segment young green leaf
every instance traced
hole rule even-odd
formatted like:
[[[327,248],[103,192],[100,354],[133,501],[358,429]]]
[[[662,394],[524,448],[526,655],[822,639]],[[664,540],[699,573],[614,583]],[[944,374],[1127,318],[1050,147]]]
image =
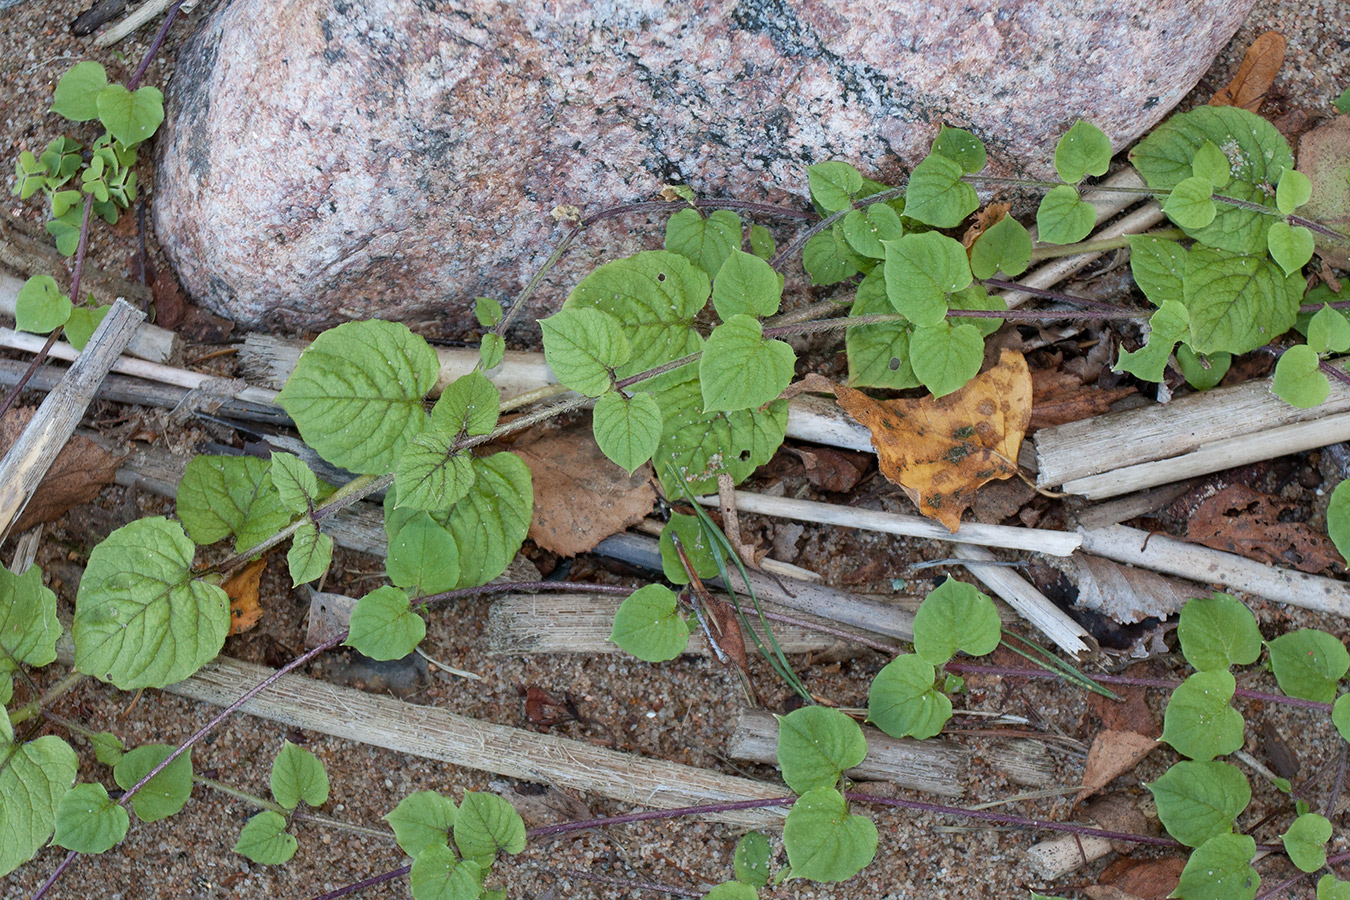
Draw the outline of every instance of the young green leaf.
[[[850,247],[860,255],[873,259],[883,259],[885,255],[885,242],[898,239],[903,236],[904,230],[899,214],[886,203],[880,202],[847,213],[841,223],[844,235]]]
[[[410,871],[410,888],[414,900],[478,900],[482,892],[483,870],[477,862],[468,859],[460,860],[447,846],[433,845],[417,854]]]
[[[331,536],[320,532],[312,523],[306,522],[301,524],[293,536],[291,546],[287,554],[288,571],[292,579],[293,587],[319,579],[326,573],[332,561],[333,541]]]
[[[778,311],[782,290],[782,277],[763,260],[739,250],[734,250],[714,276],[712,291],[712,302],[720,318],[725,321],[736,315],[759,317],[772,315]]]
[[[271,793],[276,802],[288,810],[294,810],[302,799],[309,807],[318,807],[327,802],[330,788],[328,776],[321,761],[310,751],[294,744],[287,740],[273,762],[270,778]]]
[[[70,68],[60,79],[54,93],[51,111],[75,122],[89,121],[99,116],[98,95],[108,84],[105,68],[100,64],[92,61],[83,61]]]
[[[1331,874],[1325,874],[1317,883],[1316,900],[1350,900],[1350,881],[1341,881]],[[1346,105],[1350,108],[1350,98]],[[1350,95],[1349,88],[1346,95]]]
[[[691,581],[676,549],[673,537],[677,537],[694,572],[702,579],[708,579],[719,575],[719,569],[707,534],[696,516],[672,513],[660,536],[659,547],[664,575],[671,583],[683,585]]]
[[[801,794],[816,788],[832,788],[836,786],[843,771],[858,765],[866,754],[867,748],[861,729],[854,720],[838,710],[808,705],[778,718],[779,730],[777,752],[778,763],[784,780],[795,793]]]
[[[280,865],[290,860],[298,848],[298,843],[295,837],[286,832],[286,819],[276,811],[266,810],[253,816],[244,826],[233,850],[256,863],[266,865]]]
[[[52,834],[59,803],[75,782],[78,765],[77,755],[62,739],[54,735],[46,735],[35,740],[6,750],[7,765],[0,767],[0,876],[6,875],[33,858]]]
[[[761,259],[768,260],[774,256],[776,249],[776,243],[770,231],[765,227],[757,223],[751,225],[749,231],[749,242],[752,252]]]
[[[416,792],[403,798],[395,808],[384,817],[394,831],[396,839],[401,849],[411,857],[417,857],[424,849],[434,846],[448,846],[450,830],[454,824],[458,808],[451,799],[434,791],[426,790]]]
[[[1308,324],[1306,333],[1308,345],[1317,353],[1342,353],[1350,349],[1350,321],[1339,311],[1324,304],[1321,310],[1314,314]]]
[[[488,333],[483,336],[480,347],[480,357],[479,368],[484,371],[489,371],[500,365],[504,359],[505,345],[503,337],[495,333]]]
[[[694,319],[707,302],[710,292],[709,275],[682,256],[672,252],[649,251],[602,265],[594,270],[573,289],[563,308],[594,308],[610,314],[619,321],[632,351],[632,357],[614,373],[621,379],[700,350],[703,340],[693,328]],[[642,389],[654,389],[658,382],[645,382]],[[678,380],[680,376],[672,372],[669,381]]]
[[[526,847],[526,829],[518,812],[505,800],[494,794],[466,791],[453,825],[453,834],[456,846],[463,858],[477,862],[484,869],[491,866],[497,852],[501,850],[513,855],[521,853]]]
[[[638,392],[628,398],[618,391],[603,394],[597,401],[593,411],[593,431],[597,444],[605,456],[626,470],[630,475],[651,458],[659,444],[662,428],[661,410],[654,396],[648,392]]]
[[[878,845],[877,829],[870,819],[849,813],[847,801],[839,792],[831,788],[817,788],[802,795],[793,805],[785,821],[783,838],[791,869],[789,877],[809,879],[815,881],[843,881],[852,877],[873,861]]]
[[[1276,191],[1276,206],[1283,215],[1290,215],[1299,207],[1308,203],[1312,194],[1312,183],[1308,176],[1292,168],[1287,168],[1280,176]]]
[[[1164,371],[1172,352],[1178,341],[1185,337],[1189,322],[1188,313],[1184,304],[1175,300],[1164,301],[1161,308],[1150,317],[1148,342],[1138,351],[1120,351],[1114,370],[1133,374],[1140,379],[1155,382],[1162,382]]]
[[[1255,852],[1255,839],[1247,835],[1224,834],[1213,837],[1192,852],[1182,872],[1177,886],[1170,896],[1184,900],[1253,900],[1262,880],[1250,864]]]
[[[758,892],[755,886],[739,881],[730,881],[714,886],[707,894],[703,895],[704,900],[757,900]]]
[[[520,458],[509,452],[500,452],[490,456],[472,458],[475,481],[467,494],[444,516],[435,516],[454,538],[459,554],[460,575],[456,588],[484,585],[502,573],[520,548],[528,531],[532,513],[533,495],[529,469]]]
[[[1272,668],[1280,689],[1288,696],[1325,703],[1335,700],[1337,683],[1350,669],[1350,655],[1340,639],[1326,632],[1313,629],[1299,629],[1280,636],[1268,644]]]
[[[1350,479],[1338,483],[1331,496],[1327,511],[1327,526],[1329,535],[1343,559],[1350,560]]]
[[[503,316],[503,309],[499,301],[488,297],[477,297],[474,302],[474,313],[479,325],[485,328],[493,328],[499,323]]]
[[[673,659],[686,650],[690,632],[689,627],[679,613],[676,595],[663,585],[651,584],[636,591],[623,601],[616,613],[610,639],[627,653],[648,662],[659,662]]]
[[[741,221],[737,214],[728,210],[715,210],[705,219],[699,211],[693,208],[680,210],[667,221],[664,247],[666,251],[683,256],[710,276],[718,271],[732,251],[739,247],[741,236]]]
[[[386,561],[387,576],[396,586],[410,590],[419,596],[433,594],[453,589],[458,583],[460,576],[460,553],[453,535],[424,510],[419,510],[408,518],[389,539]]]
[[[198,455],[189,460],[177,492],[177,514],[195,543],[205,545],[234,535],[236,552],[244,551],[289,525],[292,515],[273,485],[269,461],[251,456],[218,456]]]
[[[1201,229],[1213,222],[1217,214],[1217,208],[1213,200],[1213,185],[1208,178],[1193,176],[1183,180],[1173,187],[1169,195],[1163,204],[1163,210],[1173,222],[1185,229]]]
[[[134,92],[119,84],[109,84],[96,94],[98,118],[116,140],[126,147],[132,147],[150,138],[164,119],[163,95],[157,88],[146,86],[138,88]]]
[[[1233,752],[1242,746],[1243,719],[1230,704],[1236,685],[1234,677],[1226,668],[1194,673],[1174,690],[1168,702],[1164,716],[1164,728],[1161,740],[1170,744],[1181,754],[1199,761],[1208,761],[1217,756]]]
[[[1298,408],[1307,409],[1314,408],[1326,400],[1330,393],[1330,383],[1328,378],[1321,370],[1317,353],[1308,345],[1296,345],[1289,348],[1282,354],[1277,362],[1270,389],[1284,401]]]
[[[422,400],[435,384],[440,365],[435,353],[426,342],[402,324],[373,320],[343,324],[322,333],[304,352],[276,401],[294,419],[304,441],[327,461],[362,474],[384,474],[392,470],[409,441],[427,427],[429,421]]]
[[[979,235],[971,249],[970,256],[970,267],[976,278],[992,278],[999,270],[1009,277],[1015,277],[1023,273],[1029,266],[1032,247],[1032,241],[1025,227],[1014,217],[1006,215]]]
[[[965,173],[972,174],[979,172],[986,164],[986,152],[982,142],[966,129],[950,127],[944,124],[932,146],[931,152],[947,157],[957,163]]]
[[[1159,818],[1171,836],[1187,846],[1198,847],[1214,836],[1232,833],[1236,818],[1250,803],[1251,791],[1245,776],[1236,767],[1220,761],[1182,761],[1173,765],[1158,780],[1146,785],[1155,798]]]
[[[849,382],[852,386],[903,389],[917,387],[920,383],[914,375],[910,362],[910,336],[914,328],[909,322],[897,322],[851,326],[846,329],[846,352],[849,368]],[[883,268],[870,272],[858,287],[850,315],[856,316],[893,313],[894,309],[885,293]]]
[[[979,207],[979,199],[973,187],[961,180],[965,172],[961,163],[939,153],[931,153],[912,170],[905,197],[905,215],[914,220],[939,228],[950,228],[959,225],[964,218]]]
[[[745,315],[734,315],[712,331],[699,364],[699,376],[706,412],[732,411],[759,407],[774,400],[791,382],[796,356],[790,345],[780,340],[764,339],[762,326],[757,320]]]
[[[768,883],[771,857],[771,849],[767,837],[760,832],[752,831],[742,836],[737,843],[734,854],[734,870],[737,881],[747,885],[762,887]]]
[[[1195,351],[1203,353],[1222,351],[1238,354],[1262,347],[1294,325],[1304,289],[1304,280],[1297,275],[1287,276],[1265,256],[1244,256],[1196,245],[1187,255],[1183,287],[1183,300],[1190,312],[1191,338],[1188,342]]]
[[[54,843],[69,850],[81,853],[102,853],[118,843],[124,838],[129,826],[129,817],[125,809],[110,799],[106,789],[100,784],[86,783],[77,785],[65,793],[56,809]]]
[[[1187,251],[1177,242],[1145,235],[1129,236],[1131,273],[1137,285],[1153,305],[1160,307],[1168,300],[1181,301],[1184,297],[1183,282],[1186,266]]]
[[[164,686],[187,678],[216,656],[223,645],[230,623],[229,597],[220,587],[192,578],[191,567],[195,548],[180,526],[162,517],[148,517],[119,528],[93,550],[78,589],[73,631],[76,668],[125,690]]]
[[[1184,342],[1176,347],[1175,356],[1179,369],[1192,389],[1200,391],[1209,390],[1220,383],[1231,367],[1232,355],[1224,352],[1211,353],[1203,356],[1197,354]]]
[[[1350,741],[1350,694],[1343,694],[1337,698],[1333,706],[1332,715],[1332,721],[1338,732],[1346,741]]]
[[[916,654],[935,667],[946,664],[959,649],[973,656],[983,656],[995,650],[1001,637],[1001,622],[992,600],[972,585],[949,578],[926,596],[914,618],[914,646]]]
[[[46,334],[65,324],[70,317],[72,306],[70,299],[61,292],[54,278],[47,275],[39,275],[28,278],[17,293],[15,311],[16,330],[39,334]]]
[[[387,586],[372,591],[358,601],[351,615],[348,638],[343,643],[376,660],[400,659],[412,652],[425,636],[426,628],[425,621],[411,609],[407,594],[398,588]]]
[[[1037,214],[1038,237],[1042,242],[1058,244],[1074,243],[1083,239],[1090,233],[1096,222],[1095,208],[1080,199],[1077,189],[1069,185],[1061,185],[1053,188],[1044,196],[1038,207]]]
[[[132,807],[138,818],[147,823],[160,820],[179,812],[190,797],[193,781],[193,770],[190,750],[175,758],[167,767],[157,774],[131,799]],[[124,790],[129,790],[173,752],[174,747],[167,744],[149,744],[130,750],[113,767],[114,780]]]
[[[860,272],[865,258],[854,252],[848,242],[842,223],[836,223],[832,227],[811,237],[803,247],[802,256],[803,267],[810,277],[813,285],[826,285],[838,283],[852,277]]]
[[[319,497],[319,486],[317,478],[307,464],[294,455],[278,451],[272,453],[271,460],[270,478],[281,506],[292,514],[308,514]]]
[[[1276,184],[1285,170],[1293,168],[1293,158],[1287,142],[1269,121],[1237,107],[1206,106],[1173,116],[1137,144],[1129,157],[1152,190],[1169,191],[1186,178],[1193,177],[1193,160],[1207,140],[1223,149],[1228,158],[1233,179],[1224,189],[1224,195],[1264,207],[1269,203],[1265,185]],[[1215,219],[1204,228],[1187,230],[1201,243],[1236,253],[1254,254],[1265,251],[1267,229],[1277,218],[1261,211],[1225,203],[1219,204]]]
[[[1088,175],[1099,176],[1107,172],[1112,154],[1110,140],[1098,127],[1087,121],[1079,120],[1058,141],[1054,156],[1054,166],[1061,179],[1071,184],[1077,184]]]
[[[856,168],[847,163],[839,161],[829,161],[808,166],[808,181],[812,199],[827,212],[835,212],[849,207],[863,186],[863,178]]]
[[[949,699],[934,689],[935,670],[931,664],[914,654],[900,654],[883,668],[873,680],[869,691],[868,708],[868,720],[892,737],[912,737],[922,740],[938,734],[951,716],[952,707]]]
[[[596,397],[610,389],[613,382],[611,371],[629,361],[632,351],[618,319],[595,308],[565,308],[553,316],[539,321],[543,334],[545,358],[562,384],[588,396]]]
[[[1212,597],[1191,599],[1184,605],[1179,618],[1177,633],[1183,654],[1188,662],[1198,671],[1226,669],[1232,665],[1247,665],[1256,661],[1261,652],[1261,636],[1254,617],[1246,605],[1225,593],[1215,592]]]
[[[434,427],[451,435],[458,435],[461,431],[468,436],[488,435],[496,426],[500,410],[500,395],[495,385],[480,372],[472,372],[457,379],[447,386],[433,408],[431,418]],[[578,312],[594,312],[587,310],[578,310]],[[620,342],[625,342],[620,334]]]
[[[395,488],[399,506],[422,509],[439,514],[447,514],[473,487],[475,475],[470,452],[455,449],[456,439],[453,433],[432,429],[414,437],[400,457],[395,472]]]
[[[45,666],[56,660],[56,644],[63,630],[57,616],[57,606],[54,592],[43,586],[41,568],[33,564],[19,576],[6,569],[0,569],[0,676],[5,676],[22,664],[37,667]]]
[[[699,380],[695,377],[671,385],[662,393],[660,403],[663,419],[661,443],[652,458],[665,490],[679,494],[684,490],[671,480],[672,469],[693,493],[717,490],[717,474],[725,470],[737,484],[771,458],[784,440],[788,405],[783,401],[775,401],[762,409],[746,409],[729,412],[705,410]]]
[[[1314,239],[1310,230],[1303,226],[1292,226],[1285,222],[1276,222],[1271,225],[1267,237],[1268,249],[1272,257],[1288,275],[1298,274],[1311,259],[1314,249]]]
[[[95,331],[111,309],[110,304],[94,308],[78,307],[73,309],[65,325],[64,335],[71,345],[77,350],[81,350],[85,347]]]
[[[101,763],[110,767],[115,766],[125,754],[125,749],[120,739],[115,735],[109,732],[99,732],[89,738],[95,754],[95,758]]]
[[[1192,175],[1206,179],[1216,190],[1226,186],[1232,179],[1231,165],[1226,155],[1212,140],[1207,139],[1196,152],[1192,162]]]
[[[1332,826],[1329,820],[1317,813],[1305,813],[1297,817],[1281,838],[1287,854],[1296,867],[1305,872],[1315,872],[1327,863],[1326,844],[1332,833]]]
[[[905,235],[897,240],[887,242],[884,269],[886,293],[895,309],[918,326],[933,326],[942,322],[948,309],[947,296],[970,285],[972,276],[965,250],[958,241],[935,232]]]
[[[952,325],[947,321],[931,327],[917,327],[910,337],[910,363],[917,379],[937,397],[943,396],[959,389],[978,373],[983,357],[984,342],[977,328],[969,324]]]

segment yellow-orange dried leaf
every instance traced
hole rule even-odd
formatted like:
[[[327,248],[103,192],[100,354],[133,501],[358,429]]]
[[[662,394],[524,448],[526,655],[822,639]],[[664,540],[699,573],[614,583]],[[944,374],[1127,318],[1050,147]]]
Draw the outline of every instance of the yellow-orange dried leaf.
[[[1233,79],[1211,99],[1210,105],[1235,106],[1251,112],[1258,112],[1266,98],[1284,59],[1287,41],[1279,32],[1269,31],[1257,37],[1249,47]]]
[[[996,224],[1007,215],[1011,207],[1009,203],[1003,202],[992,202],[977,212],[973,223],[962,236],[962,243],[968,252],[975,242],[984,231]]]
[[[232,636],[253,628],[261,618],[263,612],[259,599],[260,580],[266,564],[265,558],[260,558],[251,562],[221,585],[230,599],[231,623],[228,634]]]
[[[1004,349],[996,366],[972,379],[963,389],[940,398],[876,401],[860,391],[808,375],[808,389],[832,391],[843,409],[870,431],[881,471],[887,479],[901,487],[925,515],[938,520],[952,532],[958,530],[962,513],[973,501],[976,489],[987,482],[1016,475],[1018,451],[1029,423],[1032,405],[1032,381],[1027,363],[1020,353]]]

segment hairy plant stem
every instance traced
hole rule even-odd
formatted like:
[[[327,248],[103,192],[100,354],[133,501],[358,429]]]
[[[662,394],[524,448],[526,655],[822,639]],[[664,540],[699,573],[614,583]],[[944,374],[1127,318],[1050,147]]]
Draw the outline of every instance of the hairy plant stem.
[[[72,273],[70,301],[74,307],[80,304],[79,295],[84,263],[88,249],[88,235],[94,198],[92,194],[86,194],[83,206],[79,238]],[[0,404],[0,417],[3,417],[12,406],[30,379],[45,362],[51,349],[63,333],[63,326],[58,326],[51,333],[43,346],[16,383]]]
[[[52,716],[47,710],[50,705],[80,684],[87,676],[82,673],[72,671],[46,690],[41,696],[8,714],[12,726],[17,726],[40,714],[46,717]],[[0,714],[6,714],[1,710]]]
[[[1180,240],[1188,237],[1180,228],[1167,228],[1141,234],[1119,236],[1110,238],[1102,238],[1063,245],[1043,245],[1032,249],[1030,258],[1032,262],[1083,254],[1103,252],[1128,247],[1131,237],[1148,237],[1172,240]]]
[[[134,796],[153,778],[180,756],[217,728],[242,706],[287,674],[341,643],[348,635],[344,630],[291,661],[255,685],[222,710],[177,747],[135,784],[125,792],[117,803],[125,808]],[[32,900],[41,900],[79,854],[72,851],[65,856],[52,873],[39,887],[32,896]]]
[[[567,393],[569,389],[563,384],[550,384],[527,392],[502,402],[499,409],[499,413],[505,413]]]
[[[127,85],[128,90],[134,91],[139,85],[146,73],[151,62],[160,49],[185,0],[177,0],[169,9],[162,23],[144,57]]]
[[[1346,385],[1350,385],[1350,374],[1342,366],[1334,364],[1331,360],[1323,359],[1319,359],[1319,369],[1326,375]]]
[[[417,602],[428,605],[447,601],[502,593],[549,592],[577,592],[625,595],[631,594],[636,589],[626,586],[595,583],[566,582],[558,581],[532,581],[530,582],[509,582],[491,583],[474,587],[457,589],[418,598]]]
[[[273,801],[247,792],[210,777],[194,773],[193,782],[259,808],[272,811],[294,820],[393,842],[396,838],[391,831],[377,829],[338,820],[324,815],[297,810],[292,811]]]
[[[850,207],[831,214],[813,225],[788,244],[774,256],[769,264],[776,270],[780,270],[787,260],[799,254],[806,242],[816,235],[831,227],[838,221],[854,209],[861,209],[879,202],[883,202],[903,196],[905,188],[896,187],[869,196],[854,202]]]
[[[986,674],[1010,677],[1041,678],[1064,678],[1058,673],[1037,669],[984,665],[955,662],[948,662],[944,668],[957,673]],[[1235,696],[1299,708],[1312,709],[1328,713],[1333,709],[1333,704],[1259,691],[1238,688],[1234,691]],[[1147,687],[1171,690],[1183,683],[1177,680],[1100,674],[1091,676],[1093,680],[1105,683]]]
[[[1264,889],[1255,896],[1254,900],[1271,900],[1301,882],[1314,873],[1302,872],[1284,881],[1268,887]],[[1328,857],[1325,866],[1332,867],[1350,861],[1350,853],[1343,853]]]
[[[1108,313],[1128,312],[1139,317],[1141,312],[1122,305],[1087,298],[1052,290],[1039,288],[1016,282],[997,279],[983,279],[982,283],[986,286],[1002,290],[1022,292],[1036,297],[1069,303]]]

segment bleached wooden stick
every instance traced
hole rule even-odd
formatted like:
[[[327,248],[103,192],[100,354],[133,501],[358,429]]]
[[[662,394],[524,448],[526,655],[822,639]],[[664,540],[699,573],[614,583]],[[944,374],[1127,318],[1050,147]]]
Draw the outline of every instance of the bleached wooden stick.
[[[638,806],[661,809],[785,796],[785,787],[597,747],[587,743],[460,716],[441,709],[417,705],[289,673],[240,709],[247,714],[299,728],[476,770],[583,791]],[[190,678],[165,688],[168,692],[218,706],[226,706],[273,672],[270,668],[221,657]],[[705,818],[753,827],[780,826],[786,806],[711,814]],[[61,660],[69,665],[74,653],[68,639],[58,649]]]
[[[40,405],[27,426],[0,462],[0,536],[4,535],[26,505],[60,450],[68,441],[101,382],[133,336],[137,325],[144,320],[144,314],[120,299],[113,306],[95,331],[84,351]]]
[[[1069,556],[1080,547],[1081,537],[1070,532],[970,523],[965,523],[953,534],[946,527],[927,518],[747,492],[736,491],[737,508],[745,512],[887,533],[964,544],[1037,552],[1055,556]],[[717,497],[703,497],[698,500],[705,506],[716,506]]]
[[[864,726],[863,731],[867,744],[867,755],[859,766],[844,773],[851,779],[869,781],[889,781],[908,789],[945,796],[961,796],[964,791],[970,751],[959,744],[939,738],[921,741],[892,738],[874,727]],[[755,710],[741,712],[727,747],[727,755],[734,759],[741,759],[768,765],[777,765],[778,722],[771,713]]]
[[[953,555],[964,560],[964,567],[982,583],[1016,610],[1053,643],[1075,658],[1083,658],[1096,649],[1096,642],[1085,629],[1065,613],[1032,584],[1008,567],[988,564],[996,561],[996,557],[985,548],[977,545],[960,544],[953,546]]]

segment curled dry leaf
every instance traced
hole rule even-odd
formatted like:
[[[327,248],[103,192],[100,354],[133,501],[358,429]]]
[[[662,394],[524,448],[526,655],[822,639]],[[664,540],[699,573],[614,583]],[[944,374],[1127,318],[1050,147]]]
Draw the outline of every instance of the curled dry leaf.
[[[1233,79],[1211,99],[1210,105],[1223,106],[1235,106],[1254,113],[1258,111],[1265,100],[1284,59],[1287,42],[1283,35],[1274,31],[1267,31],[1256,38],[1249,47]]]
[[[1178,855],[1152,859],[1137,859],[1124,857],[1111,862],[1102,873],[1098,885],[1084,888],[1084,892],[1094,900],[1114,900],[1122,895],[1143,900],[1166,900],[1177,886],[1186,860]],[[1108,890],[1120,892],[1113,895]]]
[[[976,489],[989,481],[1011,477],[1017,473],[1017,456],[1031,416],[1032,382],[1024,356],[1004,349],[997,365],[972,379],[963,389],[940,398],[878,401],[857,390],[811,374],[804,381],[805,390],[833,392],[843,410],[869,430],[883,476],[903,489],[924,515],[937,519],[953,533],[958,529],[963,511],[973,502]]]
[[[1340,556],[1328,536],[1304,522],[1282,521],[1291,505],[1274,496],[1261,493],[1241,483],[1229,485],[1200,503],[1194,510],[1188,522],[1186,539],[1217,549],[1239,554],[1261,562],[1292,567],[1308,573],[1322,573],[1341,570]]]
[[[1107,730],[1101,731],[1095,736],[1089,749],[1082,781],[1082,788],[1076,796],[1075,802],[1080,802],[1112,782],[1115,778],[1132,770],[1157,746],[1157,738],[1132,731]]]
[[[228,634],[232,636],[252,629],[261,618],[263,610],[260,604],[260,580],[266,565],[266,558],[259,558],[248,563],[245,567],[225,581],[221,586],[230,598],[231,625]]]
[[[1011,205],[1005,202],[993,202],[978,211],[975,216],[975,220],[962,236],[962,243],[968,252],[980,235],[1004,218],[1009,212]]]
[[[112,482],[123,457],[107,452],[92,441],[82,436],[74,436],[60,451],[11,530],[16,535],[37,525],[53,521],[72,508],[93,501],[103,487]],[[7,412],[0,424],[0,454],[6,452],[27,426],[35,411],[30,407],[17,407]]]
[[[569,427],[530,444],[513,448],[530,469],[534,490],[533,514],[528,536],[544,549],[569,557],[591,550],[603,539],[641,521],[651,509],[656,495],[651,483],[650,466],[644,465],[630,476],[603,455],[591,435],[589,425]]]
[[[1126,566],[1098,557],[1075,552],[1070,559],[1076,570],[1074,579],[1079,589],[1077,605],[1102,614],[1121,624],[1135,623],[1150,617],[1165,619],[1177,614],[1189,599],[1195,596],[1204,596],[1206,592],[1193,584],[1159,575],[1149,570]]]
[[[826,491],[846,493],[853,489],[867,469],[868,462],[861,454],[824,447],[786,448],[800,459],[808,479],[813,486]]]

